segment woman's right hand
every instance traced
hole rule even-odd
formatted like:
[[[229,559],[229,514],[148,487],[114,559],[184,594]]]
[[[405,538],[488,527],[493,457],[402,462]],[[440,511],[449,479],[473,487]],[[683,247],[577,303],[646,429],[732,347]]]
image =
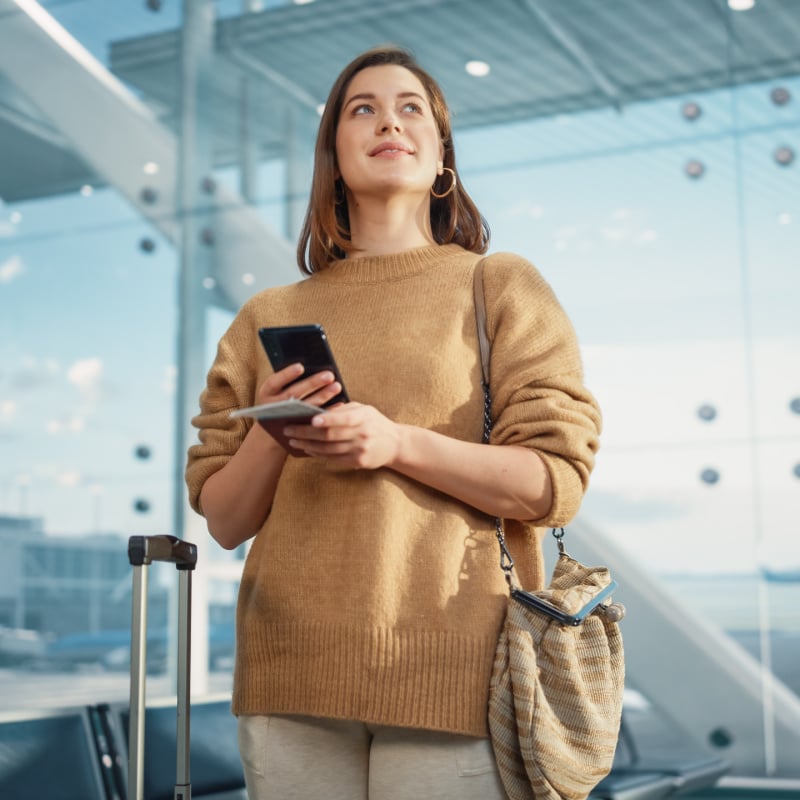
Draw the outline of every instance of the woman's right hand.
[[[260,425],[253,425],[238,450],[223,467],[208,478],[201,491],[200,502],[212,536],[223,548],[232,549],[256,534],[269,513],[287,453]],[[323,372],[302,377],[304,370],[301,364],[293,364],[271,375],[258,386],[255,398],[256,405],[276,402],[294,397],[321,407],[342,390],[330,371]]]
[[[276,402],[292,398],[299,399],[317,406],[322,406],[342,391],[342,386],[336,381],[333,373],[329,371],[317,372],[301,378],[304,372],[304,367],[299,362],[290,365],[279,371],[272,374],[258,386],[255,400],[256,404],[264,404]]]

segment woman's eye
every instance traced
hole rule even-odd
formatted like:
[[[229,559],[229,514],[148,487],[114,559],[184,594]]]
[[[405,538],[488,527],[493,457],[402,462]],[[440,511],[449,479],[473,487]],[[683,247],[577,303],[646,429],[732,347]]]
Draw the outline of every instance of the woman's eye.
[[[372,107],[367,104],[361,104],[354,107],[352,113],[356,115],[359,114],[367,114],[372,112]]]
[[[422,109],[417,103],[411,102],[407,102],[403,107],[403,111],[409,111],[416,113],[421,113]]]

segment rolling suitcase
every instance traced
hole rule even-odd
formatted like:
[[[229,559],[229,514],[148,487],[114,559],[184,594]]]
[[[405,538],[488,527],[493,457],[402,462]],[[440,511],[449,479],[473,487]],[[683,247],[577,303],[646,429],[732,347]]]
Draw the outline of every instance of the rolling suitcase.
[[[191,800],[190,765],[190,672],[191,638],[191,575],[196,565],[197,549],[195,545],[168,535],[130,537],[128,548],[129,561],[133,568],[132,619],[131,638],[131,670],[128,751],[128,785],[127,800],[143,800],[144,780],[145,700],[148,567],[154,561],[175,563],[179,576],[178,617],[177,700],[176,728],[177,744],[176,779],[173,800]]]

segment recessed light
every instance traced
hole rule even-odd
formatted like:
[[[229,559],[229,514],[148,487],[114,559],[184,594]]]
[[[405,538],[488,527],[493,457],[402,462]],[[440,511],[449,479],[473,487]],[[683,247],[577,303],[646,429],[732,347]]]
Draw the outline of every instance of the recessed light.
[[[489,74],[491,69],[489,64],[486,62],[478,60],[470,60],[465,65],[465,69],[468,74],[477,77],[484,77]]]
[[[156,163],[151,161],[144,164],[143,169],[144,173],[149,175],[153,175],[158,173],[159,169],[159,165]]]
[[[755,4],[755,0],[728,0],[728,5],[731,10],[738,11],[745,11],[749,10],[753,8]]]

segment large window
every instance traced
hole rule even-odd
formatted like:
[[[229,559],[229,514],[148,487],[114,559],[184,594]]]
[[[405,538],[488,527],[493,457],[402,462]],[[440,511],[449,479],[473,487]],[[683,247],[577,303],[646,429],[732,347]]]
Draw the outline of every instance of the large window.
[[[797,699],[800,694],[800,538],[800,316],[800,190],[796,159],[800,146],[800,78],[785,76],[608,106],[455,130],[461,176],[493,229],[492,250],[512,250],[529,258],[551,283],[574,323],[583,349],[587,380],[604,410],[603,444],[581,518],[639,566],[642,576],[687,606],[691,616],[734,641]],[[176,416],[187,416],[176,406],[181,316],[181,225],[196,225],[199,258],[210,266],[199,293],[202,339],[192,344],[205,369],[240,299],[262,287],[258,271],[216,272],[214,231],[204,226],[208,207],[224,188],[235,199],[227,213],[250,214],[248,232],[262,223],[291,250],[305,204],[316,115],[310,98],[258,70],[240,53],[237,73],[228,60],[219,68],[218,89],[239,85],[241,97],[274,110],[286,139],[214,155],[190,210],[162,209],[147,188],[157,180],[158,163],[130,163],[124,137],[116,156],[134,177],[115,183],[50,120],[27,104],[24,87],[0,70],[0,139],[30,134],[49,144],[47,170],[15,174],[14,195],[0,204],[0,545],[0,704],[8,708],[61,705],[65,697],[112,701],[126,698],[130,581],[125,545],[129,536],[173,533],[183,452],[176,453]],[[153,34],[155,51],[181,29],[177,3],[130,4],[108,16],[94,2],[53,3],[44,7],[107,68],[114,42],[119,68],[125,70],[125,42]],[[200,545],[209,689],[230,689],[236,576],[242,554],[223,554],[191,514],[187,528]],[[175,570],[155,569],[152,624],[157,631],[151,662],[154,694],[172,691],[166,656]],[[171,130],[180,154],[180,108],[164,109],[137,84],[122,88],[151,105],[155,131]],[[201,170],[203,136],[214,138],[231,120],[214,119],[216,92],[199,114],[196,169]],[[764,726],[775,725],[770,682],[764,680]],[[247,3],[216,3],[218,18],[235,18]],[[669,705],[670,697],[633,697],[631,703]],[[93,108],[74,108],[91,125]]]

